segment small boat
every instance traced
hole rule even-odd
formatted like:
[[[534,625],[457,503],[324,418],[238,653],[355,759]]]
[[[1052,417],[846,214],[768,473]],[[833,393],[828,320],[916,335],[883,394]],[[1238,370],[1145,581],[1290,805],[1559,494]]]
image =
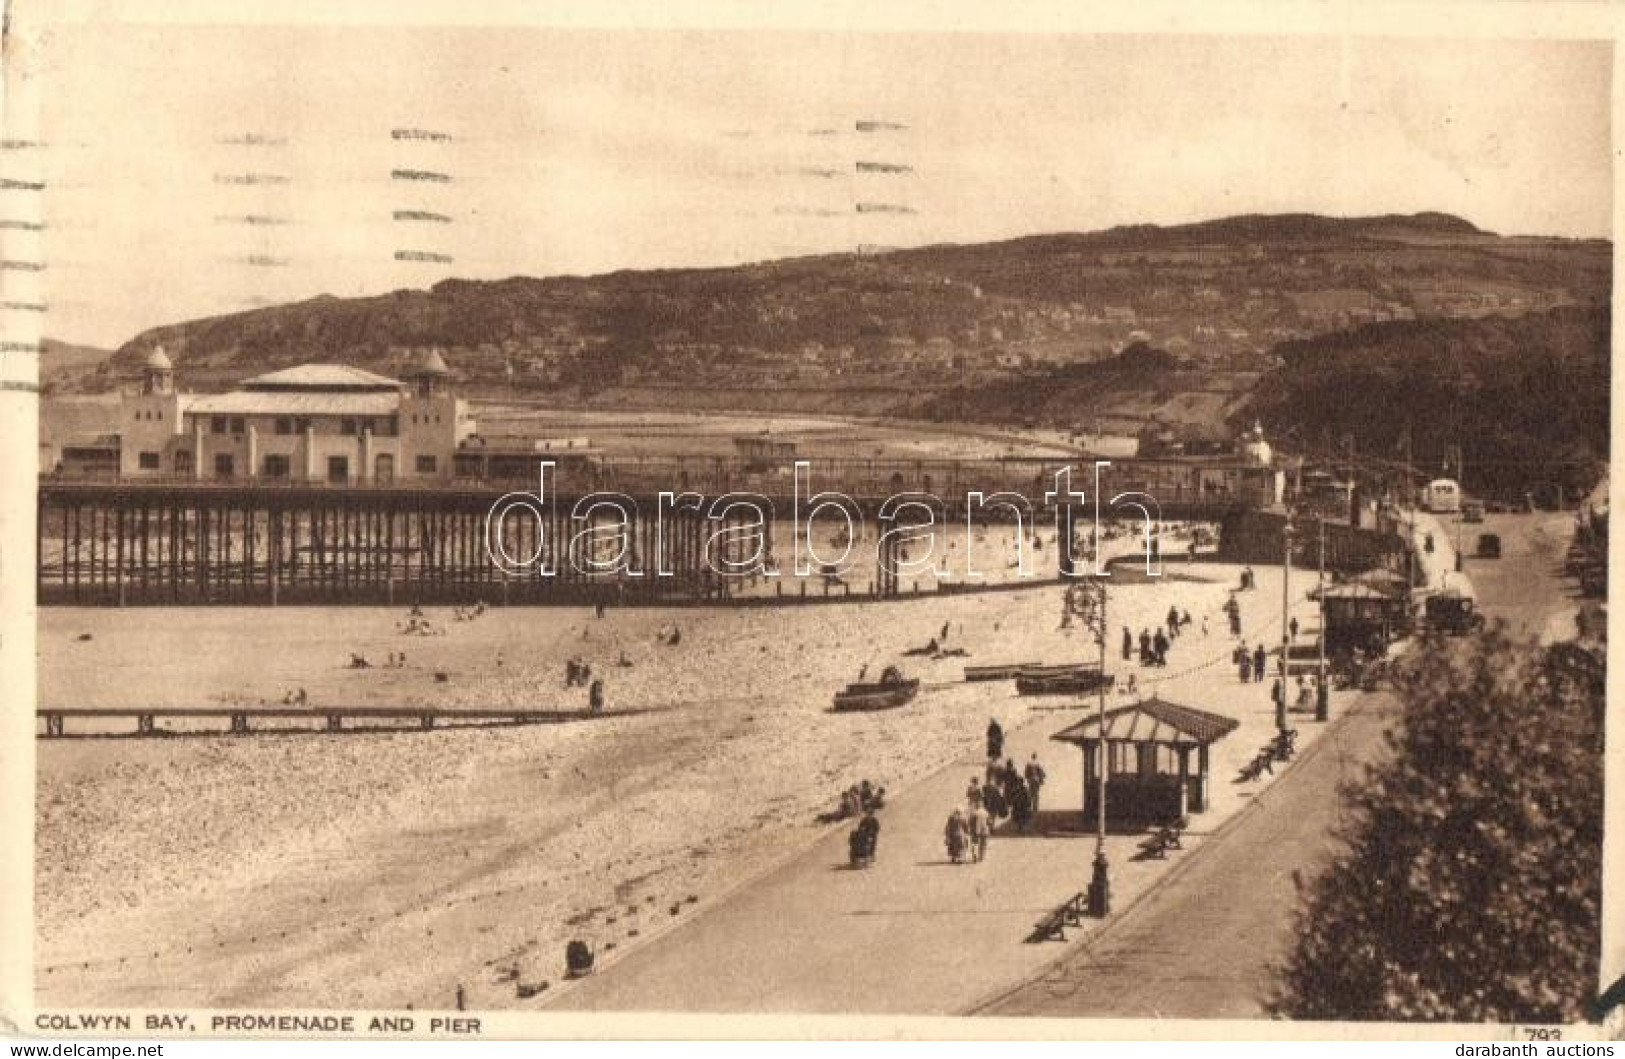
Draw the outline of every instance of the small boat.
[[[1016,688],[1018,695],[1044,695],[1090,693],[1112,686],[1115,678],[1109,674],[1102,674],[1100,668],[1072,667],[1065,672],[1045,673],[1026,673],[1016,676]]]
[[[1029,670],[1040,668],[1037,663],[1011,663],[979,666],[965,666],[964,671],[964,681],[969,682],[1010,680]]]
[[[1100,666],[1095,663],[1065,663],[1061,664],[1034,664],[1023,667],[1017,676],[1036,677],[1040,678],[1075,675],[1100,672]]]
[[[918,694],[920,679],[903,679],[900,672],[889,668],[879,683],[852,683],[834,696],[833,712],[857,712],[881,710],[899,707],[910,701]]]
[[[1044,664],[1033,662],[964,667],[964,679],[968,682],[1011,680],[1023,676],[1050,676],[1072,674],[1088,669],[1098,670],[1098,666],[1077,663],[1065,664]]]

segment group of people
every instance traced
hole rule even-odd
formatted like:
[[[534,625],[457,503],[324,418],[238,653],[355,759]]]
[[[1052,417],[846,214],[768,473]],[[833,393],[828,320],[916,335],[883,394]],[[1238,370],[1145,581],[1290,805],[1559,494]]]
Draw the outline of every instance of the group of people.
[[[578,657],[572,657],[566,661],[565,687],[587,686],[589,690],[589,708],[592,713],[601,713],[605,705],[605,694],[604,683],[601,678],[594,678],[591,665]]]
[[[1266,651],[1261,643],[1250,651],[1244,641],[1237,644],[1232,655],[1233,662],[1237,665],[1241,683],[1256,681],[1261,682],[1266,679]]]
[[[1292,708],[1299,712],[1311,712],[1316,708],[1316,687],[1310,684],[1303,675],[1299,674],[1296,679],[1297,690],[1295,703]],[[1276,678],[1271,692],[1272,700],[1276,706],[1283,709],[1287,707],[1285,686],[1281,678]]]
[[[866,779],[848,787],[841,793],[836,809],[819,817],[820,823],[831,823],[878,811],[885,803],[886,789]]]
[[[436,629],[424,614],[420,606],[412,605],[407,618],[404,622],[397,622],[396,627],[397,631],[409,635],[429,636],[434,635],[445,635],[445,628]]]
[[[471,608],[458,607],[454,608],[454,621],[471,621],[482,616],[488,608],[483,601],[477,601]]]
[[[996,718],[990,720],[987,732],[988,760],[984,776],[971,778],[967,787],[964,806],[953,808],[945,827],[944,838],[949,860],[956,864],[983,861],[992,831],[999,821],[1007,817],[1013,820],[1018,831],[1025,832],[1038,810],[1046,774],[1035,753],[1023,771],[1018,771],[1013,758],[1004,758],[1005,738],[1003,730]]]
[[[855,868],[869,867],[876,857],[880,824],[875,814],[884,806],[886,788],[873,784],[866,779],[848,788],[842,793],[837,811],[820,817],[820,822],[827,823],[856,816],[860,818],[857,825],[848,837],[850,865]]]
[[[1188,612],[1171,606],[1164,624],[1154,630],[1143,628],[1138,638],[1138,654],[1140,665],[1163,668],[1167,663],[1167,654],[1173,642],[1193,620]],[[1132,661],[1135,652],[1136,641],[1129,627],[1125,625],[1122,630],[1122,657],[1124,661]]]
[[[566,688],[589,685],[592,679],[592,669],[590,664],[578,657],[572,657],[566,660],[565,684]]]

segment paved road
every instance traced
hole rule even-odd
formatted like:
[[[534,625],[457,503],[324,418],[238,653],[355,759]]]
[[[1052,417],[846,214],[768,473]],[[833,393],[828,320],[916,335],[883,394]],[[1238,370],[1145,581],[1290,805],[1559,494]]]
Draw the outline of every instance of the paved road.
[[[1460,526],[1465,547],[1464,572],[1472,582],[1485,615],[1505,619],[1514,631],[1550,640],[1574,636],[1573,618],[1580,602],[1577,583],[1563,576],[1562,567],[1574,530],[1574,514],[1541,512],[1533,514],[1489,515],[1484,523]],[[1503,547],[1501,559],[1479,559],[1474,557],[1478,533],[1499,533]]]

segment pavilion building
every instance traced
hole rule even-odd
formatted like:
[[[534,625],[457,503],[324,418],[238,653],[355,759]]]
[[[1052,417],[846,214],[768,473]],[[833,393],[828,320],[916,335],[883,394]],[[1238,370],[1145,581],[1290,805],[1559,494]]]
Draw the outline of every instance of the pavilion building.
[[[184,394],[175,392],[172,363],[161,347],[153,350],[144,363],[140,393],[123,399],[117,432],[118,472],[121,478],[175,478],[209,481],[320,483],[337,485],[448,482],[454,474],[454,456],[461,442],[477,430],[466,403],[449,392],[450,371],[439,351],[428,352],[403,381],[337,364],[304,364],[245,379],[236,390],[215,394]]]

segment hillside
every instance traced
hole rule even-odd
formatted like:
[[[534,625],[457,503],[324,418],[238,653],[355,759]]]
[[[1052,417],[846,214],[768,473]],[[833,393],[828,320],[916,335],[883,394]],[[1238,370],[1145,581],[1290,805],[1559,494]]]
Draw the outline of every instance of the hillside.
[[[1345,451],[1397,463],[1405,459],[1407,430],[1411,460],[1421,470],[1440,471],[1449,446],[1462,447],[1468,488],[1487,495],[1521,496],[1527,491],[1561,483],[1573,496],[1594,486],[1609,450],[1610,311],[1600,308],[1555,310],[1514,319],[1435,320],[1378,324],[1279,346],[1282,367],[1261,380],[1246,416],[1260,416],[1267,430],[1296,452]]]
[[[44,392],[73,391],[96,387],[95,383],[106,376],[105,372],[98,376],[98,371],[113,356],[114,351],[92,347],[75,345],[47,338],[41,341],[40,382]]]
[[[339,361],[386,373],[399,370],[417,348],[443,346],[466,392],[555,394],[569,402],[691,404],[725,400],[734,407],[782,406],[803,391],[812,405],[840,407],[848,397],[869,411],[916,405],[957,388],[976,389],[1103,359],[1137,341],[1167,351],[1190,365],[1198,394],[1219,373],[1221,390],[1268,364],[1259,354],[1283,343],[1379,321],[1522,314],[1563,305],[1601,304],[1608,298],[1610,246],[1605,242],[1501,237],[1444,214],[1342,219],[1302,215],[1233,218],[1179,227],[1136,226],[1086,234],[1045,235],[986,244],[933,246],[876,255],[829,255],[728,268],[614,273],[600,276],[443,281],[430,289],[351,299],[326,297],[152,329],[123,344],[106,368],[75,388],[106,388],[134,374],[147,349],[163,343],[188,389],[223,388],[250,374],[309,360]]]
[[[1138,341],[1117,354],[1100,360],[1061,365],[1036,367],[1011,376],[974,385],[955,386],[908,407],[910,414],[923,418],[998,423],[1062,429],[1079,433],[1137,434],[1152,420],[1175,427],[1217,427],[1241,412],[1262,372],[1207,370]]]

